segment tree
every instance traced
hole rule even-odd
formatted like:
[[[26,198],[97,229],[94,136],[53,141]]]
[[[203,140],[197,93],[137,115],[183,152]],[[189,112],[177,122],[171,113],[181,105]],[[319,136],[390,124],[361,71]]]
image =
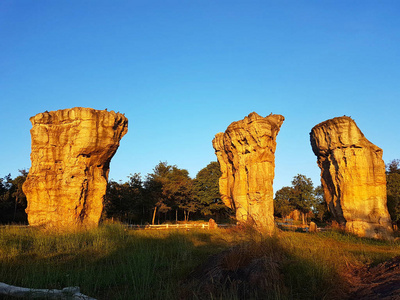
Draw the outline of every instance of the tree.
[[[305,216],[311,211],[315,208],[316,204],[315,194],[313,184],[310,178],[303,175],[299,174],[292,179],[293,194],[293,198],[292,202],[296,208],[301,212],[302,216],[303,224],[305,224]]]
[[[327,204],[324,197],[324,191],[322,186],[317,186],[314,191],[315,193],[315,199],[316,204],[314,210],[314,214],[317,219],[321,222],[329,220],[331,218],[331,214],[328,209]]]
[[[22,187],[28,175],[28,171],[24,169],[20,170],[18,170],[21,174],[11,181],[12,185],[11,191],[11,195],[14,200],[15,205],[14,206],[14,214],[13,219],[16,220],[18,211],[21,213],[22,212],[22,218],[26,219],[25,214],[25,209],[27,206],[27,200],[25,195],[22,189]]]
[[[198,204],[194,201],[193,192],[193,182],[189,175],[188,171],[184,169],[180,169],[176,166],[172,166],[171,170],[163,187],[163,192],[167,197],[170,203],[174,206],[179,208],[183,210],[184,214],[184,220],[187,221],[189,220],[190,213],[195,213],[198,209]]]
[[[124,183],[118,183],[112,180],[108,182],[106,195],[104,205],[104,210],[107,218],[115,218],[123,222],[138,222],[143,223],[145,219],[144,198],[144,192],[143,183],[140,174],[136,173],[127,177],[130,179]]]
[[[11,174],[9,174],[3,178],[0,178],[0,208],[5,208],[8,206],[9,206],[10,193],[10,189],[12,185],[11,183],[12,179],[11,178]]]
[[[400,159],[395,159],[386,165],[386,170],[387,174],[400,174]]]
[[[22,186],[26,179],[28,172],[24,169],[20,170],[19,169],[20,175],[13,179],[10,174],[0,179],[0,223],[9,223],[14,222],[23,223],[27,223],[27,216],[25,212],[27,206],[27,202],[24,192],[23,194]]]
[[[167,204],[167,198],[163,194],[163,186],[167,175],[170,169],[166,162],[161,162],[153,169],[153,173],[147,175],[146,179],[144,183],[146,199],[153,205],[153,210],[152,223],[154,226],[155,219],[157,212],[157,210],[162,212],[167,211],[171,208]]]
[[[289,215],[295,208],[296,207],[292,204],[293,200],[293,188],[291,187],[287,186],[283,187],[275,193],[274,206],[275,215],[279,216],[283,218]]]
[[[193,202],[193,186],[192,179],[190,178],[187,170],[180,169],[176,166],[171,166],[166,163],[168,162],[161,162],[153,169],[153,173],[147,175],[145,183],[146,194],[150,202],[153,202],[153,211],[152,224],[154,224],[157,213],[163,213],[165,214],[174,208],[176,212],[176,219],[177,221],[178,209],[182,209],[184,213],[184,218],[186,222],[189,218],[189,215],[197,210],[196,203]]]
[[[219,189],[219,180],[221,173],[219,163],[214,161],[210,163],[204,168],[198,172],[194,181],[194,197],[199,206],[200,211],[203,215],[208,216],[212,216],[216,219],[218,219],[222,216],[229,216],[232,214],[232,210],[225,205],[221,199]]]
[[[387,192],[387,204],[389,213],[391,217],[392,221],[398,224],[400,223],[400,160],[396,159],[391,161],[390,163],[386,165]]]
[[[291,187],[284,187],[276,192],[275,197],[275,206],[277,210],[276,213],[281,215],[283,217],[287,215],[292,211],[296,209],[299,211],[302,217],[303,224],[305,224],[305,217],[308,216],[311,211],[315,209],[317,204],[315,196],[315,192],[312,181],[304,175],[299,174],[293,178]]]
[[[151,211],[152,206],[147,200],[146,202],[145,193],[144,183],[142,180],[140,173],[135,173],[128,176],[129,180],[128,182],[133,206],[133,210],[135,213],[138,222],[140,218],[140,223],[145,223],[148,218],[148,211]]]

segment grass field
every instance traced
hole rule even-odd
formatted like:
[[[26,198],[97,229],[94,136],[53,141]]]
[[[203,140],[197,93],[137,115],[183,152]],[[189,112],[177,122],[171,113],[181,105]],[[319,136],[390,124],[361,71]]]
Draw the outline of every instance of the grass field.
[[[62,234],[45,233],[29,228],[15,228],[11,227],[0,229],[0,281],[9,284],[33,288],[52,288],[61,289],[68,286],[79,286],[82,293],[98,299],[239,299],[243,298],[298,299],[340,299],[347,292],[347,276],[350,269],[370,264],[377,264],[400,254],[400,242],[363,239],[334,231],[315,234],[292,232],[278,232],[270,238],[250,229],[228,229],[178,231],[128,230],[117,224],[110,224],[85,232]],[[197,286],[196,279],[188,282],[189,274],[207,260],[209,256],[228,249],[233,249],[224,258],[224,271],[228,271],[232,274],[256,259],[268,266],[268,273],[264,277],[269,291],[267,296],[248,289],[241,289],[235,284],[226,285],[217,290],[205,290],[201,284]]]

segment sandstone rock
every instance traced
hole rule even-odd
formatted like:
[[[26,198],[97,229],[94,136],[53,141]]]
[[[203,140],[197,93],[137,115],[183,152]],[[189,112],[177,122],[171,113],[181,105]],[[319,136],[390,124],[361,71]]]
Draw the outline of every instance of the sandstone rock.
[[[338,223],[345,227],[346,231],[362,236],[376,238],[388,238],[392,233],[390,216],[387,209],[385,165],[382,159],[382,150],[366,139],[354,121],[349,117],[344,116],[328,120],[317,125],[312,129],[310,136],[312,148],[318,159],[318,165],[321,170],[321,181],[328,206]]]
[[[275,162],[276,137],[285,118],[280,115],[270,115],[264,118],[253,112],[242,120],[233,123],[229,125],[225,133],[218,133],[213,140],[213,146],[219,162],[222,174],[219,183],[221,197],[225,204],[236,211],[236,217],[239,222],[245,222],[250,221],[255,222],[257,226],[266,228],[270,230],[274,229],[273,206],[273,185]]]
[[[286,219],[292,219],[294,221],[298,221],[302,219],[301,214],[301,212],[299,210],[295,209],[294,210],[290,212],[288,216],[286,216]]]
[[[208,224],[208,228],[210,229],[214,229],[218,227],[218,226],[214,219],[210,218]]]
[[[32,146],[31,159],[32,165],[25,183],[23,189],[28,201],[27,211],[29,224],[35,226],[43,226],[51,228],[68,229],[97,226],[103,209],[103,200],[106,190],[110,162],[119,145],[119,141],[127,132],[128,121],[126,117],[119,113],[77,107],[69,109],[40,113],[30,119],[33,126],[31,130]]]
[[[315,223],[311,221],[309,227],[309,232],[317,232],[317,227],[316,223]]]

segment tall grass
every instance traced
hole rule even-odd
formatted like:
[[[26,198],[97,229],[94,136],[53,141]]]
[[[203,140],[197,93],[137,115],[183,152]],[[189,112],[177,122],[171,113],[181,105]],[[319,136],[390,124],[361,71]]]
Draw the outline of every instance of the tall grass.
[[[345,278],[349,268],[366,264],[375,264],[400,254],[399,243],[374,241],[334,232],[319,234],[306,234],[291,232],[280,232],[272,237],[266,236],[253,231],[226,230],[154,231],[137,231],[127,230],[122,226],[116,224],[103,226],[86,232],[54,234],[29,228],[10,228],[0,229],[0,281],[14,285],[35,288],[54,288],[59,289],[69,286],[79,286],[82,293],[98,299],[201,299],[201,291],[194,290],[189,293],[181,293],[182,281],[211,255],[234,246],[225,262],[224,268],[233,272],[256,258],[269,266],[270,274],[264,278],[270,281],[273,276],[282,276],[273,285],[269,299],[340,299],[346,292]],[[206,299],[242,299],[247,295],[235,285],[225,286],[223,291],[208,295]],[[256,291],[250,295],[255,299],[262,297]],[[278,266],[276,270],[271,267]]]
[[[68,286],[80,286],[83,293],[99,299],[173,299],[176,295],[176,289],[179,279],[186,274],[210,254],[228,246],[231,242],[220,235],[194,231],[186,232],[168,231],[127,231],[123,226],[115,225],[108,225],[86,232],[63,234],[51,234],[28,228],[14,228],[2,229],[0,233],[0,281],[14,285],[35,288],[55,288],[59,289]]]
[[[291,289],[290,298],[295,299],[345,299],[350,284],[349,278],[354,270],[369,265],[374,265],[394,257],[400,255],[400,242],[374,240],[372,239],[362,238],[346,233],[335,231],[330,231],[325,233],[313,234],[286,232],[280,232],[280,242],[282,247],[287,252],[289,260],[286,262],[284,272],[286,279],[286,284]]]

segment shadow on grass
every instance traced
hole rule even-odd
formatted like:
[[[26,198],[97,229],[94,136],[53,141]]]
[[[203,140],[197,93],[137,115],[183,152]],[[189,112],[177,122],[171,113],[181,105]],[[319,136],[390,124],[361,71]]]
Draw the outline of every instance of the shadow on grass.
[[[346,299],[346,284],[341,276],[338,262],[355,258],[363,261],[362,255],[367,259],[378,261],[382,259],[381,253],[386,253],[393,247],[392,257],[399,252],[397,244],[365,240],[335,233],[318,234],[286,233],[281,232],[271,237],[247,229],[241,230],[146,231],[130,231],[119,225],[106,225],[90,231],[71,234],[51,234],[29,229],[8,229],[0,232],[0,281],[10,284],[24,287],[58,289],[70,286],[79,286],[82,293],[98,299],[272,299]]]
[[[278,236],[260,236],[259,238],[241,243],[220,253],[211,256],[190,274],[188,278],[181,287],[182,294],[181,299],[345,299],[345,291],[340,289],[344,285],[337,270],[331,266],[313,255],[313,253],[298,255],[298,249],[293,249],[286,244],[282,243]]]
[[[185,276],[204,259],[209,255],[227,247],[228,243],[222,238],[215,237],[211,232],[179,231],[160,232],[152,231],[127,231],[121,226],[113,225],[102,227],[93,231],[71,234],[63,234],[55,235],[36,232],[31,229],[23,231],[3,232],[0,238],[0,277],[3,282],[14,285],[35,288],[61,289],[68,286],[79,286],[84,294],[100,299],[177,299],[177,288],[180,279]]]

